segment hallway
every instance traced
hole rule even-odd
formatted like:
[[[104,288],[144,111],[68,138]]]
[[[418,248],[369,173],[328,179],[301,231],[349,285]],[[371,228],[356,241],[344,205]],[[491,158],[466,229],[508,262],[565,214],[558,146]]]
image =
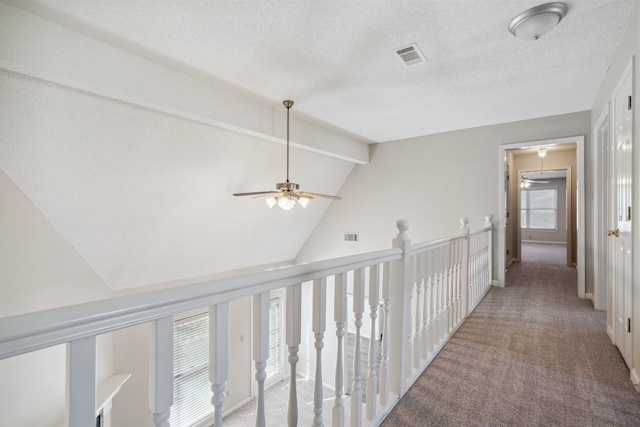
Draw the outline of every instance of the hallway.
[[[557,262],[559,254],[552,249],[538,252],[541,258],[512,266],[507,272],[507,288],[493,288],[383,423],[384,427],[405,426],[634,426],[640,425],[640,394],[635,391],[629,379],[629,372],[616,348],[611,343],[606,333],[606,313],[593,310],[591,302],[576,298],[576,271]]]

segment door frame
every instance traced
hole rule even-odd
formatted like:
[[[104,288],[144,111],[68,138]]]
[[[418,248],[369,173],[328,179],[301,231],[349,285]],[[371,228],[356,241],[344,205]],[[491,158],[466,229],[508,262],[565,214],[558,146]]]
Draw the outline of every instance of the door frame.
[[[578,275],[577,294],[579,298],[585,298],[585,190],[585,168],[584,135],[542,140],[524,142],[503,144],[499,146],[498,167],[499,178],[498,197],[499,202],[497,236],[497,259],[498,265],[496,277],[497,286],[505,287],[505,259],[506,235],[505,230],[507,218],[505,214],[506,210],[504,195],[506,177],[505,172],[506,154],[507,150],[570,144],[576,143],[577,161],[577,204],[576,208],[577,232],[577,271]]]
[[[592,228],[594,275],[594,290],[593,301],[595,309],[608,311],[607,282],[607,259],[608,255],[607,240],[604,230],[608,229],[607,219],[608,187],[607,179],[608,175],[608,144],[612,138],[610,120],[610,102],[607,102],[593,129],[593,137],[594,141],[592,153],[594,171],[593,175],[593,224]]]
[[[572,198],[572,166],[561,166],[542,170],[549,171],[565,171],[565,213],[564,217],[565,225],[571,223],[571,212],[570,205]],[[516,210],[515,214],[516,234],[516,243],[518,258],[523,263],[522,254],[522,239],[521,216],[521,189],[518,188],[516,198]],[[566,247],[565,254],[566,259],[565,264],[572,267],[571,261],[572,247],[571,231],[568,227],[565,231],[565,242]],[[520,182],[522,175],[527,173],[538,172],[538,170],[518,170],[517,177],[517,182]],[[553,188],[549,186],[544,186],[540,188]]]

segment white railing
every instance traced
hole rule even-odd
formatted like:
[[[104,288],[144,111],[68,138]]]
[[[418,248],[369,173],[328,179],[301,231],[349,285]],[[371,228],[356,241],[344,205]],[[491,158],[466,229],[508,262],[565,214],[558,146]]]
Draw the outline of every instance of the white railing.
[[[491,217],[487,217],[485,228],[470,235],[467,220],[462,218],[461,236],[411,246],[406,233],[408,226],[402,219],[397,222],[398,234],[391,249],[266,271],[258,273],[93,302],[0,319],[0,360],[64,343],[68,345],[66,424],[73,427],[95,425],[96,380],[96,336],[147,322],[153,323],[149,367],[151,382],[149,401],[155,426],[169,426],[169,415],[173,400],[173,336],[174,314],[209,306],[210,332],[210,378],[216,426],[222,426],[226,384],[229,376],[229,301],[252,295],[253,317],[253,355],[258,392],[256,425],[266,425],[264,387],[269,346],[269,291],[286,288],[286,343],[289,352],[290,378],[288,424],[295,427],[298,423],[296,376],[302,329],[302,307],[312,307],[311,327],[314,335],[315,365],[313,425],[323,425],[325,417],[335,426],[344,426],[348,418],[351,426],[378,425],[395,405],[490,288],[492,273],[492,237]],[[361,357],[353,357],[353,377],[350,384],[345,384],[345,351],[344,338],[351,320],[355,329],[355,356],[368,351],[368,366],[363,366]],[[323,353],[328,305],[332,305],[337,348],[336,355]],[[335,396],[331,415],[322,414],[323,378],[332,377]],[[312,301],[302,301],[302,285],[309,282],[313,285]],[[332,357],[337,369],[329,377],[323,374],[323,363]],[[327,304],[327,287],[333,288],[334,304]],[[362,349],[362,333],[369,335],[369,349]],[[350,390],[350,413],[346,413],[345,390]],[[369,318],[369,330],[363,332],[364,316]],[[349,308],[348,295],[353,299]]]

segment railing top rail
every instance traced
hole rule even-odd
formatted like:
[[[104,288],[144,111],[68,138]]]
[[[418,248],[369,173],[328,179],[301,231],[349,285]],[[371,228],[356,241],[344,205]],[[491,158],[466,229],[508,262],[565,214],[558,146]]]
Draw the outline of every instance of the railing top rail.
[[[84,337],[93,336],[144,323],[182,312],[212,305],[300,283],[402,258],[402,250],[395,248],[309,263],[293,265],[254,273],[182,286],[117,297],[20,315],[0,318],[0,360],[9,357],[60,344]]]
[[[412,245],[410,250],[408,254],[413,255],[424,252],[431,249],[435,249],[456,241],[465,239],[467,236],[458,236],[445,238],[429,242],[425,242],[414,245]]]
[[[432,241],[424,242],[416,244],[411,245],[409,252],[410,255],[415,255],[419,253],[425,252],[431,249],[435,249],[443,246],[450,243],[466,238],[466,235],[462,235],[460,236],[456,236],[444,238]],[[485,227],[481,229],[470,233],[470,235],[474,235],[481,234],[491,229],[491,227]]]

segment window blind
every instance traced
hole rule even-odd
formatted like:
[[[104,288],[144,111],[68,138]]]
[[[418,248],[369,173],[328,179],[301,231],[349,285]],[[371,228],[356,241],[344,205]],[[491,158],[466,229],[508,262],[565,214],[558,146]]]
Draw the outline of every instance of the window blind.
[[[282,355],[283,351],[282,332],[282,305],[283,301],[281,295],[277,294],[271,297],[270,301],[269,322],[269,357],[266,370],[267,374],[267,379],[271,379],[275,376],[282,375]]]
[[[214,411],[211,401],[212,395],[209,378],[209,321],[208,308],[184,313],[175,317],[174,328],[174,403],[171,409],[170,422],[171,427],[186,427],[195,424],[212,415]],[[271,293],[269,317],[269,358],[267,364],[267,382],[274,383],[283,378],[283,344],[283,312],[284,295],[283,291],[275,291]],[[253,369],[252,365],[246,369]]]
[[[174,403],[171,409],[170,420],[170,425],[179,427],[184,426],[189,426],[213,413],[213,407],[211,403],[211,390],[208,376],[209,354],[209,321],[208,310],[188,313],[174,322]]]
[[[557,189],[552,188],[548,189],[526,189],[521,191],[521,228],[526,229],[551,230],[557,230]]]

